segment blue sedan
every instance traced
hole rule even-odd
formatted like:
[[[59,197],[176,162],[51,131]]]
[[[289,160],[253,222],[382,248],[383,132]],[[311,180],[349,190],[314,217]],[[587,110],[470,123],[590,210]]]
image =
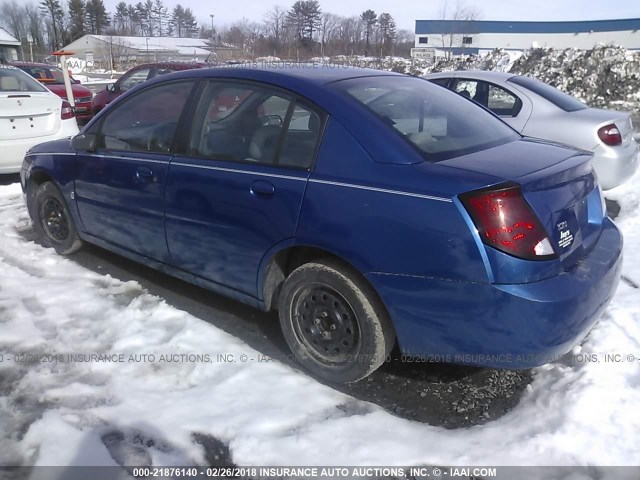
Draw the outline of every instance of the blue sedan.
[[[170,74],[134,87],[94,118],[75,138],[41,144],[28,152],[20,175],[27,205],[41,244],[70,255],[86,241],[264,310],[277,309],[285,338],[300,364],[317,377],[332,382],[354,382],[367,376],[383,364],[396,344],[403,354],[426,360],[520,369],[553,361],[581,341],[610,301],[620,277],[622,237],[606,213],[602,195],[593,173],[589,153],[538,140],[524,138],[487,111],[449,91],[416,78],[385,72],[346,68],[297,67],[202,69]]]

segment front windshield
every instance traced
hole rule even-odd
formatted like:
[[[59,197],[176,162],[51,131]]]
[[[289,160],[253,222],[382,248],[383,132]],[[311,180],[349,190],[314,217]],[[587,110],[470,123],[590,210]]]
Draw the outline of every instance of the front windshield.
[[[14,67],[7,67],[0,65],[0,93],[21,92],[45,92],[48,90],[24,72]]]
[[[500,120],[471,101],[422,79],[411,77],[387,76],[376,76],[351,79],[335,82],[334,86],[344,91],[364,105],[420,151],[428,161],[440,161],[492,147],[519,139],[519,135]]]

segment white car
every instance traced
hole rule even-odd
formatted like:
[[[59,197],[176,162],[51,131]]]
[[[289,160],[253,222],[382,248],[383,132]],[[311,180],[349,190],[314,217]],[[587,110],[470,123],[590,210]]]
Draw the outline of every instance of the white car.
[[[16,173],[20,171],[25,154],[31,147],[47,141],[70,137],[78,133],[78,128],[74,113],[69,103],[47,89],[37,81],[21,70],[15,67],[6,65],[0,65],[0,174]]]
[[[561,143],[584,150],[593,152],[593,166],[601,186],[605,191],[623,183],[636,172],[640,159],[640,149],[633,137],[633,128],[630,113],[611,110],[591,108],[574,98],[549,85],[529,77],[493,71],[457,71],[426,75],[427,80],[450,89],[490,110],[523,135]]]

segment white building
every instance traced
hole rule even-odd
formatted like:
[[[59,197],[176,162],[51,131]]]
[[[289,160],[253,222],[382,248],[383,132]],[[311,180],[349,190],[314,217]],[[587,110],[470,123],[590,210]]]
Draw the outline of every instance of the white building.
[[[562,49],[566,48],[591,49],[598,45],[606,45],[615,44],[631,50],[640,50],[640,18],[587,21],[542,22],[526,21],[475,21],[453,20],[417,20],[415,28],[415,48],[412,53],[417,56],[425,49],[436,49],[436,54],[445,51],[450,51],[453,55],[482,53],[499,48],[507,50],[524,50],[534,47]]]
[[[83,60],[97,68],[109,69],[114,65],[110,63],[119,64],[162,61],[204,61],[211,55],[211,48],[206,40],[193,38],[157,37],[144,37],[88,34],[64,46],[62,50],[74,53],[73,57]]]
[[[21,47],[20,41],[10,35],[7,31],[0,27],[0,57],[7,61],[11,61],[18,60],[18,51]]]

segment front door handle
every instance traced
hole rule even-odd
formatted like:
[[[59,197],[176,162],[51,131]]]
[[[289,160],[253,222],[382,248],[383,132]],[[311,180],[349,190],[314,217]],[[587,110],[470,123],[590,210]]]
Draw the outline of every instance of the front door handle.
[[[136,170],[136,179],[140,182],[146,183],[152,181],[153,179],[153,171],[148,167],[144,166],[142,167],[138,167]]]
[[[251,185],[250,189],[251,193],[255,195],[268,196],[272,196],[275,192],[275,188],[273,184],[267,181],[263,180],[255,180]]]

